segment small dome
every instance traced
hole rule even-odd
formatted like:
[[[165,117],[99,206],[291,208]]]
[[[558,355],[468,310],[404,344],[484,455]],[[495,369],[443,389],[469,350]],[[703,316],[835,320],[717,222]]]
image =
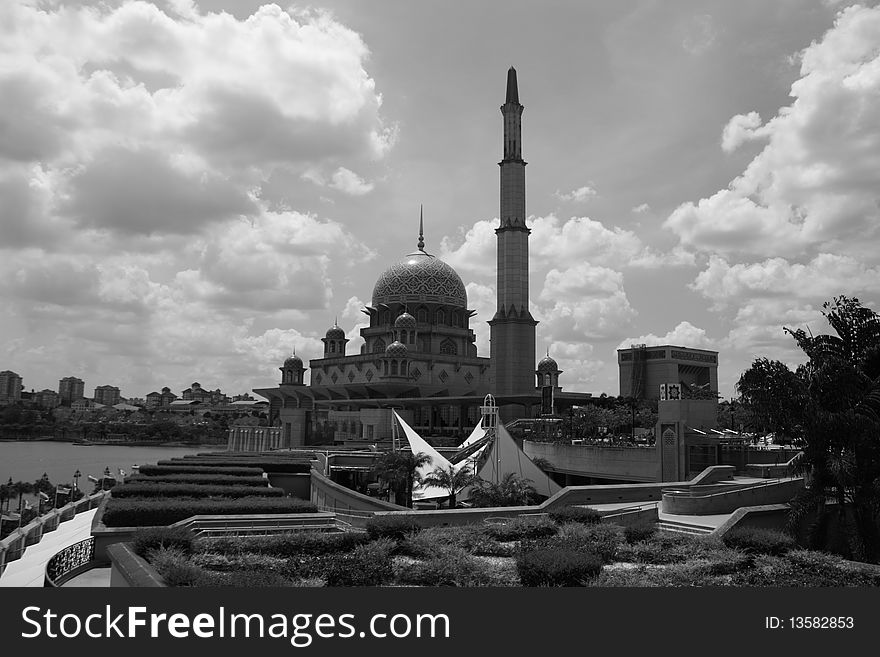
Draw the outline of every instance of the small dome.
[[[407,346],[396,340],[386,347],[385,354],[386,357],[395,358],[406,358],[408,354]]]
[[[417,325],[416,320],[412,315],[407,312],[404,312],[395,319],[394,326],[395,329],[415,329]]]
[[[345,339],[345,334],[344,330],[339,327],[335,322],[332,327],[327,330],[325,337],[328,339],[338,340],[341,339]]]
[[[556,361],[548,355],[543,358],[539,362],[537,366],[537,371],[542,372],[553,372],[555,373],[558,369],[558,365]]]
[[[303,369],[303,362],[301,358],[294,354],[285,360],[283,366],[284,368]]]

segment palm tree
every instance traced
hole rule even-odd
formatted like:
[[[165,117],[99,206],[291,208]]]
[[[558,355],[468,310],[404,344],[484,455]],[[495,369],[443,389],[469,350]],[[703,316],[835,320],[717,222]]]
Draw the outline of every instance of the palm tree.
[[[785,329],[796,341],[809,358],[808,363],[797,370],[807,390],[801,414],[804,437],[802,464],[808,477],[809,488],[792,503],[790,524],[793,528],[809,514],[816,513],[811,539],[824,548],[829,537],[829,514],[825,501],[835,500],[839,533],[837,538],[848,538],[846,546],[857,559],[875,562],[880,560],[880,533],[878,529],[880,502],[880,419],[880,315],[862,306],[858,299],[840,296],[825,304],[823,314],[838,335],[808,335],[802,330]]]
[[[452,466],[445,468],[441,466],[436,466],[433,471],[422,479],[422,483],[427,486],[434,486],[443,488],[449,491],[449,508],[452,509],[456,508],[456,492],[473,483],[475,476],[472,472],[469,465],[464,465],[460,470]]]
[[[418,469],[431,462],[431,457],[423,452],[415,454],[408,450],[385,452],[373,467],[373,472],[380,478],[388,483],[390,489],[396,494],[397,502],[403,501],[404,505],[408,507],[412,507],[412,497],[413,483],[419,479]]]
[[[534,504],[538,501],[539,496],[530,479],[524,478],[512,472],[505,475],[501,481],[497,483],[487,481],[477,477],[474,482],[474,486],[470,494],[470,500],[478,507],[524,506]]]

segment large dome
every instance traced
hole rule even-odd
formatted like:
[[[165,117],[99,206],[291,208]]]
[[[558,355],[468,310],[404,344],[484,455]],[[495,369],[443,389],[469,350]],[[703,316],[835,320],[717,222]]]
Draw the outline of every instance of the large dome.
[[[467,297],[464,284],[453,268],[441,260],[420,249],[406,256],[383,272],[375,284],[372,297],[373,305],[393,303],[432,302],[452,305],[467,308]]]

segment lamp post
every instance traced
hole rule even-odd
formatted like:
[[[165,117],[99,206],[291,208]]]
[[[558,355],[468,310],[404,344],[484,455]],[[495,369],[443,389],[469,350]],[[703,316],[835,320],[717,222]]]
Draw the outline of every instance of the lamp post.
[[[111,473],[109,467],[105,467],[102,480],[102,491],[107,489],[107,480],[111,477]]]
[[[82,475],[78,468],[73,475],[74,483],[74,492],[72,496],[75,499],[79,490],[78,485],[78,480]]]

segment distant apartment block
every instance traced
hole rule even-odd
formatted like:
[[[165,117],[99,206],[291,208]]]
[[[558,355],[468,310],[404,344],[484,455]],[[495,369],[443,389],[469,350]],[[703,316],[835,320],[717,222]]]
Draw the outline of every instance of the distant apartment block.
[[[94,402],[107,406],[113,406],[121,402],[120,390],[118,387],[107,385],[95,387],[94,398]]]
[[[48,389],[44,389],[44,390],[34,393],[33,401],[36,406],[43,409],[54,409],[60,405],[60,395],[55,391]]]
[[[169,387],[163,387],[161,392],[152,392],[146,395],[146,408],[151,409],[155,408],[168,407],[171,403],[177,399],[177,396],[171,392]]]
[[[62,402],[69,404],[78,399],[84,398],[84,381],[75,377],[64,377],[59,382],[59,395]]]
[[[15,403],[21,400],[22,382],[22,378],[16,373],[8,370],[0,372],[0,404],[10,404]]]
[[[182,391],[181,399],[187,401],[195,401],[207,404],[221,404],[228,403],[229,399],[219,388],[213,391],[208,390],[203,388],[198,382],[194,382],[187,390]]]
[[[620,396],[639,399],[658,400],[660,396],[660,384],[677,383],[692,388],[699,388],[713,393],[718,393],[718,352],[714,351],[669,345],[655,346],[633,345],[630,349],[618,349],[619,381]]]

